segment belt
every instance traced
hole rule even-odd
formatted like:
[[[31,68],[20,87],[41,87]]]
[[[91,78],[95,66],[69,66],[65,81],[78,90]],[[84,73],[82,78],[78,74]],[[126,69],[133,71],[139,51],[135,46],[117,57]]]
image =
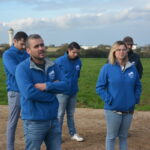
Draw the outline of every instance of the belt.
[[[128,111],[118,111],[114,110],[112,111],[120,115],[127,114],[133,114],[134,112],[134,110],[130,111],[132,110]]]

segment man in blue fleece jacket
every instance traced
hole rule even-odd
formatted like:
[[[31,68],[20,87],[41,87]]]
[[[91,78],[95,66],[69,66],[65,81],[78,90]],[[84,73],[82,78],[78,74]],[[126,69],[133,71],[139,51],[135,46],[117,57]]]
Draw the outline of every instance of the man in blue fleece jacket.
[[[7,150],[14,150],[15,133],[17,125],[18,120],[20,115],[20,96],[18,87],[16,82],[15,75],[17,65],[24,60],[29,56],[26,52],[25,49],[25,42],[27,38],[27,34],[25,32],[19,31],[21,32],[17,32],[14,37],[13,44],[10,48],[3,53],[3,58],[2,56],[5,72],[6,72],[7,82],[8,99],[9,111],[8,121],[7,130]]]
[[[26,48],[28,53],[29,53],[30,57],[24,61],[17,67],[16,74],[16,78],[17,82],[21,95],[21,116],[23,120],[25,140],[27,150],[39,150],[43,141],[46,144],[47,150],[61,150],[61,131],[59,122],[57,118],[58,105],[58,101],[55,94],[60,93],[66,92],[70,88],[68,81],[65,77],[61,79],[61,74],[60,70],[54,62],[45,57],[45,48],[43,40],[39,34],[33,34],[28,37],[26,44]]]
[[[59,102],[58,117],[59,120],[61,125],[61,130],[62,128],[64,115],[66,110],[67,116],[67,121],[70,135],[72,140],[75,140],[79,142],[85,140],[77,134],[76,131],[74,120],[74,115],[76,104],[78,88],[78,79],[80,75],[81,66],[81,62],[79,58],[80,48],[79,44],[75,42],[73,42],[69,44],[67,53],[66,53],[62,56],[56,59],[56,63],[58,64],[61,69],[63,73],[63,76],[67,76],[71,81],[71,85],[70,89],[63,94],[58,94],[57,97]]]

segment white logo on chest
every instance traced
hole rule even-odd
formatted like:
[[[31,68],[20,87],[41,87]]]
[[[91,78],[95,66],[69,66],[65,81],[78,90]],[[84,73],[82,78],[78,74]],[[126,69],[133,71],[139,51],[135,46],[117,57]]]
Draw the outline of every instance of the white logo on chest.
[[[132,78],[134,77],[134,73],[133,72],[129,72],[128,75],[131,79]]]
[[[77,71],[80,70],[80,66],[78,65],[76,65],[76,69]]]
[[[49,78],[52,80],[56,79],[55,78],[55,73],[53,69],[52,71],[48,73]]]

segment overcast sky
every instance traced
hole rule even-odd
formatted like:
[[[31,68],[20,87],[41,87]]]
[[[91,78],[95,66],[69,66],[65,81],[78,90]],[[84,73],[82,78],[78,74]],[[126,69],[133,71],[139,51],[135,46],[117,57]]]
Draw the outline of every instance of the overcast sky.
[[[133,37],[135,42],[136,43],[141,46],[148,44],[150,44],[150,0],[0,0],[0,43],[8,43],[8,28],[14,28],[15,32],[20,31],[24,31],[28,34],[36,33],[41,35],[44,40],[46,45],[52,44],[59,45],[65,43],[69,43],[73,41],[77,42],[81,45],[92,45],[107,44],[111,45],[116,41],[122,39],[123,37],[128,35]]]

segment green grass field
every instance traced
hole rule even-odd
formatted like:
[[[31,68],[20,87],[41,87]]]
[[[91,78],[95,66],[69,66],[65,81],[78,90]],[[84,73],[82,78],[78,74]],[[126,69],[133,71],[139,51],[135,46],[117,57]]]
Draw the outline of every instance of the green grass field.
[[[82,58],[82,63],[83,67],[80,75],[79,84],[79,88],[80,90],[78,94],[78,107],[84,107],[99,108],[103,108],[103,102],[95,92],[95,87],[99,73],[100,69],[106,61],[106,59],[102,58]],[[141,103],[138,105],[136,107],[137,110],[150,110],[150,68],[150,59],[146,58],[148,59],[144,58],[146,59],[142,59],[142,63],[144,68],[144,72],[142,80],[142,86],[143,90],[141,98]],[[5,74],[4,72],[1,57],[0,59],[0,104],[7,104],[7,95],[5,82]]]
[[[81,76],[79,82],[80,92],[79,90],[78,97],[78,102],[79,102],[78,106],[81,107],[101,108],[103,108],[103,103],[99,97],[95,92],[95,87],[101,67],[105,64],[106,60],[107,59],[101,58],[84,58],[86,59],[82,59],[83,63],[83,67],[81,72]],[[141,103],[138,105],[136,107],[137,110],[150,110],[150,80],[149,75],[150,77],[150,59],[146,58],[142,59],[141,58],[143,66],[144,70],[142,81],[142,90],[143,88],[141,99]]]

